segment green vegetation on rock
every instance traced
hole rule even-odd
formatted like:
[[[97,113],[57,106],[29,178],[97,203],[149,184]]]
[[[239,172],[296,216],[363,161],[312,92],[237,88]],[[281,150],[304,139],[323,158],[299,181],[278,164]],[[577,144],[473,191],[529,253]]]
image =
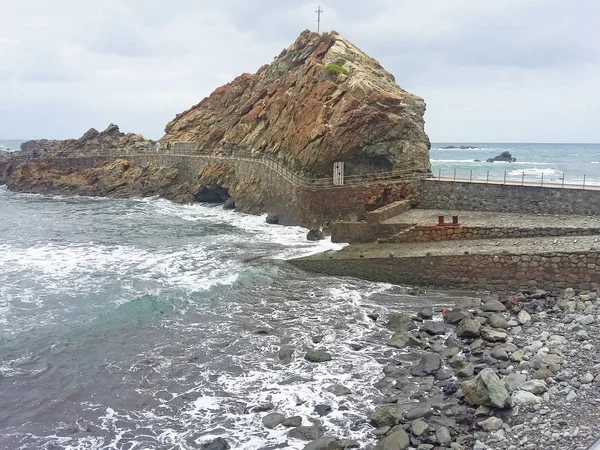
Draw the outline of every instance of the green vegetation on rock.
[[[329,64],[325,66],[324,71],[330,73],[349,75],[349,71],[345,68],[339,65],[335,64]]]

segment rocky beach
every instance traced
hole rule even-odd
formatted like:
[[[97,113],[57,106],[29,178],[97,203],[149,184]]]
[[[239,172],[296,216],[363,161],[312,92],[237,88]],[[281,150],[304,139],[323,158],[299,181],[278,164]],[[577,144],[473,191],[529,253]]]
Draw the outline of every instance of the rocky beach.
[[[389,335],[388,348],[376,361],[382,366],[381,377],[374,386],[381,392],[375,407],[354,423],[358,429],[367,423],[372,427],[369,433],[380,441],[373,448],[381,450],[440,450],[449,449],[498,450],[538,450],[588,449],[600,432],[597,418],[600,411],[600,360],[598,356],[600,312],[600,300],[595,292],[578,292],[568,289],[559,296],[544,291],[522,292],[515,295],[488,295],[466,299],[445,308],[424,307],[415,315],[399,313],[381,317],[376,314],[369,315]],[[339,439],[331,435],[318,418],[332,414],[342,414],[344,401],[340,401],[339,412],[326,404],[316,405],[310,423],[303,425],[302,417],[281,415],[273,404],[263,405],[262,427],[287,429],[288,438],[307,441],[305,450],[364,448],[358,442]],[[312,364],[327,364],[336,358],[336,350],[319,344],[321,338],[314,336],[315,348],[302,356]],[[355,395],[350,389],[342,385],[332,385],[326,388],[341,399]],[[228,445],[223,438],[204,445],[202,449],[227,449]],[[289,363],[294,354],[293,349],[283,348],[279,352],[280,360]],[[365,350],[361,343],[349,343],[357,353]]]

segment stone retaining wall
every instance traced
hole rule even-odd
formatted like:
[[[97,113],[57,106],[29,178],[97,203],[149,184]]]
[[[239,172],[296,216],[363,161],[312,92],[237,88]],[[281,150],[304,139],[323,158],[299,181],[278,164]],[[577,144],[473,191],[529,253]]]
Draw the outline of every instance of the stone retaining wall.
[[[577,253],[511,254],[473,254],[459,255],[411,257],[326,259],[322,256],[292,260],[291,263],[305,270],[337,276],[352,276],[373,281],[386,282],[404,285],[420,285],[450,288],[485,289],[515,291],[530,288],[552,290],[570,287],[588,290],[597,290],[600,285],[600,257],[597,251]]]
[[[421,183],[421,194],[418,207],[424,209],[446,209],[480,211],[491,211],[513,213],[560,214],[587,215],[600,215],[600,190],[589,190],[549,187],[520,186],[478,183],[424,180]]]
[[[394,236],[393,242],[397,243],[404,242],[423,242],[453,240],[468,239],[491,239],[556,236],[579,236],[600,234],[600,228],[552,228],[536,227],[532,228],[512,227],[452,226],[424,226],[418,225],[411,228]]]

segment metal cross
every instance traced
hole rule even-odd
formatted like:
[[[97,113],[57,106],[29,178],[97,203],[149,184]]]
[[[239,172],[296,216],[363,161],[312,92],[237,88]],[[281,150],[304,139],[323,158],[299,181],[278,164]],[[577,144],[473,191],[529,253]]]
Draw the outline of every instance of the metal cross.
[[[318,33],[320,33],[320,29],[321,15],[324,11],[322,10],[320,6],[319,6],[315,13],[317,13],[318,17]]]

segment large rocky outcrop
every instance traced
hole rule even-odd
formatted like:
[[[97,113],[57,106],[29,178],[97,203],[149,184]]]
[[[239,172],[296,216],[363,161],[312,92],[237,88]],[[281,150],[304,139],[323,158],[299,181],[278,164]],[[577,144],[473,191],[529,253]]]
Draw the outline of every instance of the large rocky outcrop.
[[[180,182],[177,169],[164,167],[151,163],[136,165],[125,159],[118,159],[112,162],[81,170],[63,169],[53,166],[51,161],[34,162],[18,165],[5,181],[9,189],[22,192],[46,194],[101,196],[119,197],[148,196],[154,196],[158,195],[180,202],[190,202],[194,200],[194,195],[203,187],[193,181]]]
[[[78,139],[71,139],[60,141],[29,141],[22,144],[20,149],[36,148],[36,143],[55,143],[47,148],[50,156],[64,156],[73,157],[78,156],[101,155],[114,154],[120,157],[123,153],[135,151],[144,152],[148,150],[148,145],[154,143],[139,134],[121,132],[118,126],[114,124],[110,124],[104,131],[100,132],[92,128],[85,133]]]
[[[337,34],[319,34],[306,31],[270,64],[261,67],[255,75],[244,74],[218,89],[198,104],[180,114],[165,127],[165,136],[160,140],[163,146],[178,141],[195,141],[200,151],[221,148],[250,150],[256,155],[267,154],[275,157],[294,170],[314,175],[329,176],[334,161],[345,161],[346,175],[393,170],[412,170],[429,171],[429,140],[424,131],[425,104],[422,99],[401,89],[390,74],[375,60]]]

